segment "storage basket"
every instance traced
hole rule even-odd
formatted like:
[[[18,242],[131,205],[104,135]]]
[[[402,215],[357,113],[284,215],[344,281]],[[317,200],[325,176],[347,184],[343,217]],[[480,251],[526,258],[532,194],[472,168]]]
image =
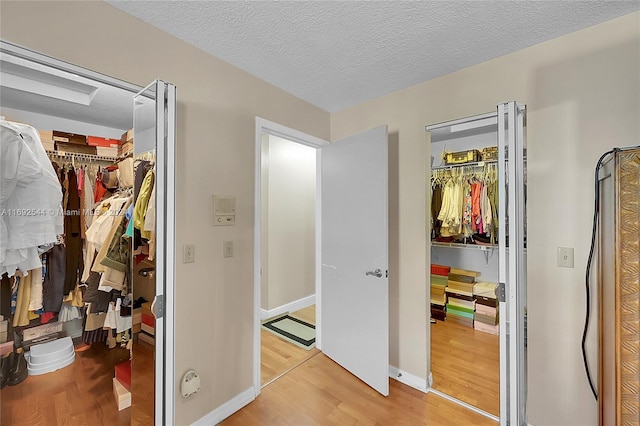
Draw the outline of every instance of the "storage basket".
[[[493,147],[487,147],[482,149],[481,153],[482,161],[488,161],[497,160],[498,158],[498,150],[497,146]]]
[[[481,160],[481,155],[480,151],[476,150],[466,150],[468,151],[453,152],[449,152],[444,154],[444,158],[445,164],[449,165],[466,164],[464,163],[476,162]]]

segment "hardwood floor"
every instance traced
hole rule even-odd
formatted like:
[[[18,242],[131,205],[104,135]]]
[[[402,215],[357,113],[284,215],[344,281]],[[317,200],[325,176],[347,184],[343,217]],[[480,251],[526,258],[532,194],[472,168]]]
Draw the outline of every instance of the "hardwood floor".
[[[496,426],[495,422],[481,415],[466,409],[432,393],[427,394],[390,379],[390,396],[383,397],[321,353],[316,355],[263,389],[257,399],[221,423],[225,426],[270,425],[346,425],[359,424],[382,425],[487,425]]]
[[[132,392],[131,423],[132,426],[152,426],[154,422],[155,394],[155,369],[154,348],[143,344],[134,344],[133,348],[132,371]]]
[[[477,331],[450,321],[439,321],[431,326],[431,362],[433,378],[433,388],[499,417],[499,336]]]
[[[286,341],[265,330],[261,329],[261,384],[264,386],[281,375],[313,356],[319,352],[316,348],[309,350],[301,348]],[[291,316],[315,325],[315,305],[290,313]]]
[[[86,352],[77,352],[75,361],[68,367],[47,374],[27,377],[24,382],[14,386],[7,386],[0,391],[1,407],[0,421],[4,425],[109,425],[130,425],[130,409],[118,411],[113,392],[114,365],[129,359],[129,351],[119,347],[111,349],[102,344],[95,344]]]
[[[107,426],[120,425],[153,425],[154,413],[153,352],[149,349],[134,345],[134,364],[132,378],[132,407],[118,411],[113,392],[114,365],[129,359],[129,351],[119,347],[108,349],[106,345],[95,344],[86,352],[76,352],[76,359],[73,364],[57,371],[37,376],[28,376],[23,383],[13,386],[7,386],[0,391],[0,424],[21,426],[80,425],[103,425]]]
[[[316,305],[312,305],[307,307],[291,313],[289,315],[296,318],[300,319],[310,324],[316,325]]]

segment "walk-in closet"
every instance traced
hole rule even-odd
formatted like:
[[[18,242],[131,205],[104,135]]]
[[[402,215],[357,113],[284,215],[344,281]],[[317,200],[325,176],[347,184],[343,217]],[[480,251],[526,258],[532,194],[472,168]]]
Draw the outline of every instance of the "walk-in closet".
[[[524,107],[513,103],[498,105],[498,111],[426,127],[430,140],[430,175],[426,177],[430,203],[428,223],[431,245],[430,276],[431,379],[435,390],[496,418],[508,415],[506,405],[519,402],[515,398],[507,399],[505,383],[520,383],[525,379],[517,371],[524,371],[524,347],[517,346],[520,338],[524,343],[524,322],[519,319],[510,322],[510,315],[525,309],[524,279],[526,272],[524,259],[526,247],[525,222],[526,160],[524,156]],[[508,353],[512,353],[517,362],[509,361]],[[518,328],[517,335],[508,331]]]
[[[3,43],[1,57],[1,161],[0,255],[2,331],[0,345],[2,360],[1,424],[152,424],[157,416],[154,392],[156,379],[156,318],[159,308],[152,305],[156,296],[157,220],[156,129],[155,98],[65,70],[72,65],[55,66],[36,60],[38,54],[21,55],[22,49]]]

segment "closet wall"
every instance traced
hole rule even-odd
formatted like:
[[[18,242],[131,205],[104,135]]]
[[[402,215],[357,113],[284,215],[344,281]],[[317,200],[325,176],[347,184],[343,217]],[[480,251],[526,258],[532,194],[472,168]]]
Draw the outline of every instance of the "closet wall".
[[[430,158],[430,143],[425,138],[424,125],[483,113],[503,101],[516,100],[527,105],[528,213],[528,420],[531,425],[597,425],[597,402],[591,394],[582,364],[580,345],[585,310],[584,271],[589,249],[589,233],[593,202],[592,185],[593,169],[599,155],[613,147],[637,144],[640,139],[638,120],[640,113],[640,13],[635,13],[558,38],[332,114],[331,119],[332,141],[386,122],[390,126],[390,194],[397,192],[390,200],[390,326],[391,346],[390,363],[425,379],[427,355],[415,348],[427,345],[429,330],[425,331],[428,256],[425,222],[427,201],[423,184]],[[575,248],[575,269],[558,268],[555,263],[557,246]],[[587,343],[592,367],[597,364],[597,336],[593,327]]]
[[[102,2],[2,2],[0,6],[0,38],[72,63],[144,86],[156,78],[162,78],[176,85],[178,103],[177,118],[176,223],[177,253],[182,253],[183,244],[196,244],[196,263],[182,264],[179,258],[176,267],[176,298],[175,359],[176,382],[190,368],[196,368],[203,384],[200,392],[187,400],[176,394],[176,424],[191,424],[236,397],[247,402],[253,394],[253,255],[255,139],[255,116],[262,117],[326,140],[329,136],[329,114],[293,96],[187,44]],[[237,195],[237,225],[228,227],[212,227],[212,194]],[[234,240],[234,258],[223,258],[224,240]],[[193,327],[205,319],[207,327]]]

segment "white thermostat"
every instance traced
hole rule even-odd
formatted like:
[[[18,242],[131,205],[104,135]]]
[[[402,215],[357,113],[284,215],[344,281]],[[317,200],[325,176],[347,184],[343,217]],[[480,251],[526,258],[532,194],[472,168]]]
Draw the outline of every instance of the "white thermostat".
[[[224,226],[235,225],[236,221],[236,197],[231,195],[213,195],[213,214],[214,226]]]

